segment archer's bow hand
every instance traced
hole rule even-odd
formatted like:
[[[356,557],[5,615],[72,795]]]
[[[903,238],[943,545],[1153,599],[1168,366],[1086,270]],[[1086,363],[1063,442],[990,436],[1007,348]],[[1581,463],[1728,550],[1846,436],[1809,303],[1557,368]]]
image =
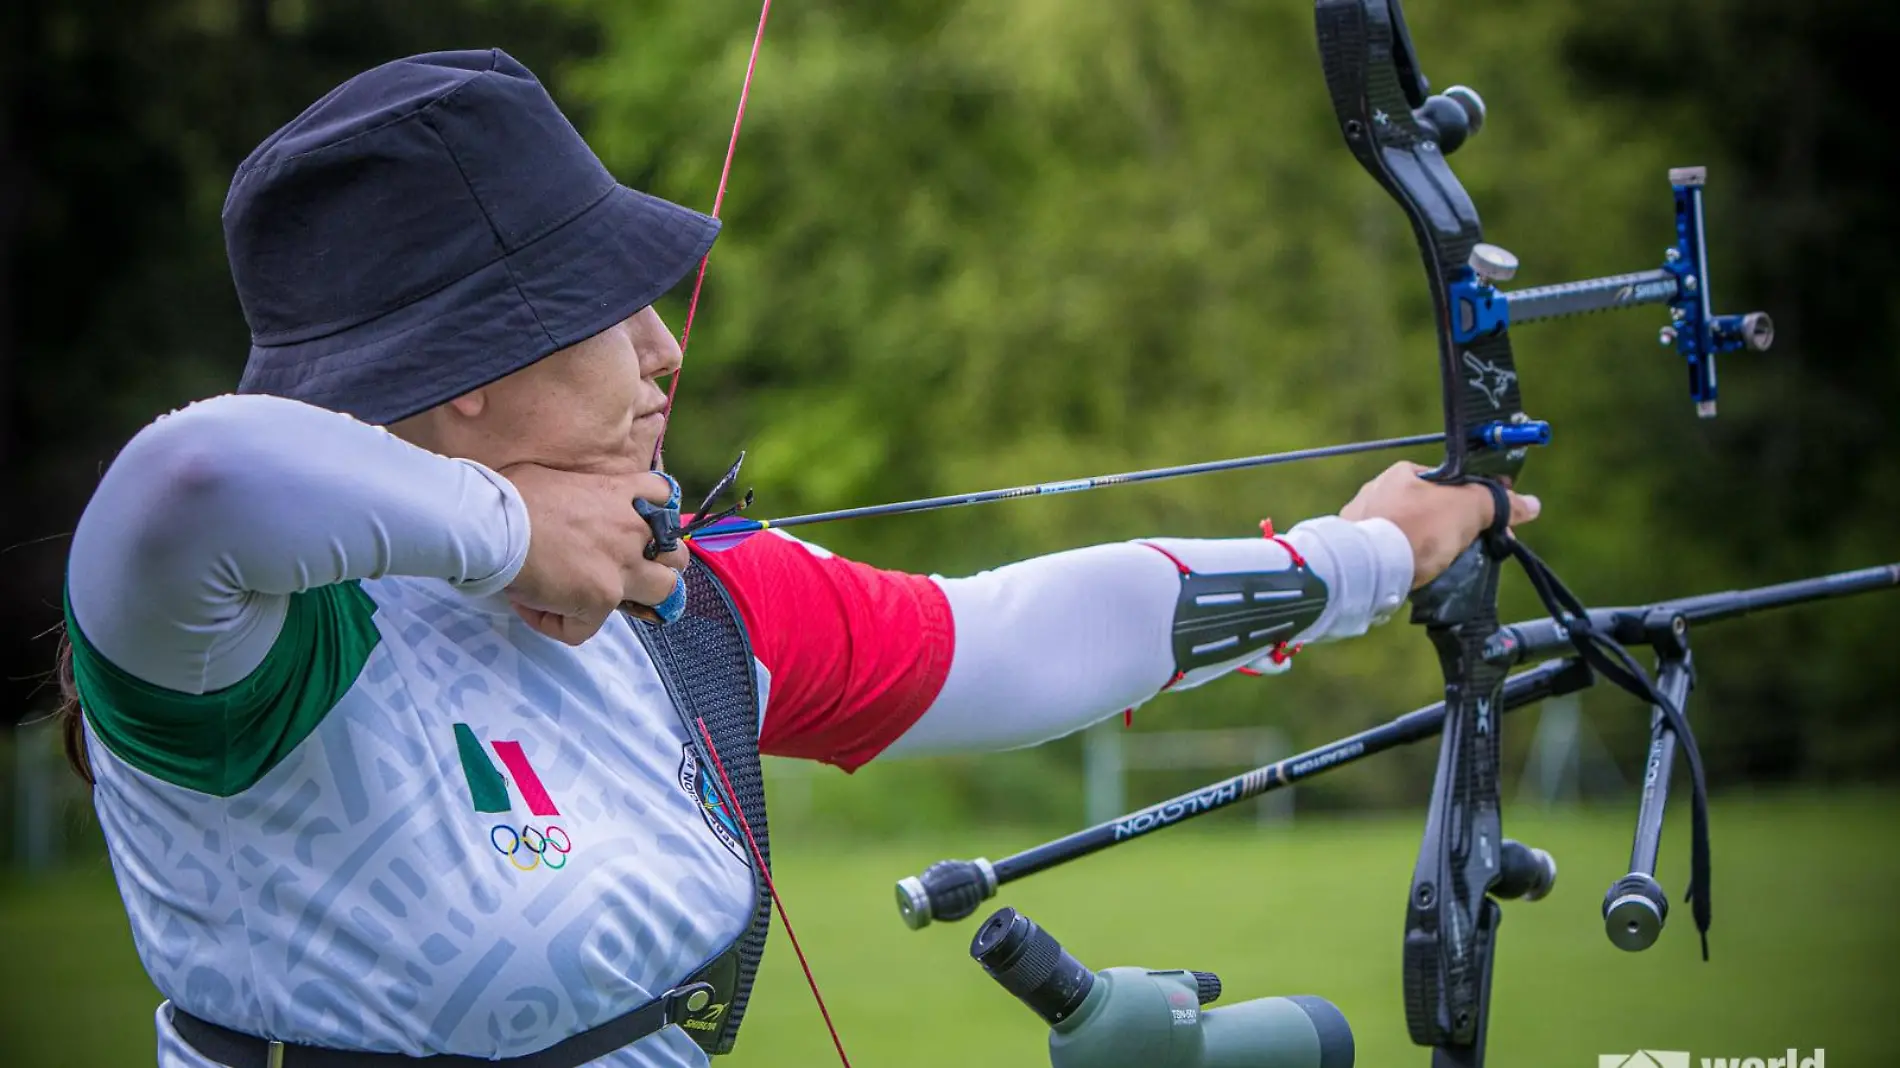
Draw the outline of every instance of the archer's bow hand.
[[[1490,526],[1495,514],[1494,497],[1487,487],[1474,483],[1446,486],[1417,477],[1430,469],[1408,461],[1394,464],[1364,486],[1339,514],[1346,520],[1386,519],[1402,531],[1413,548],[1415,563],[1413,588],[1422,587],[1441,573]],[[1542,508],[1537,498],[1512,492],[1508,494],[1511,510],[1510,527],[1536,519]]]

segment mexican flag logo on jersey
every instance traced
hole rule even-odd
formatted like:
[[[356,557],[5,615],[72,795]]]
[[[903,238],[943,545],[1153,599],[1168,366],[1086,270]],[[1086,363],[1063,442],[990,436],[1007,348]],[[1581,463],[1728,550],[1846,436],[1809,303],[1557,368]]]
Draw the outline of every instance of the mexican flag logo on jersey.
[[[465,723],[454,723],[458,752],[474,809],[479,813],[513,813],[510,782],[531,816],[544,822],[496,823],[490,830],[490,844],[519,871],[560,870],[566,866],[573,845],[571,837],[560,825],[546,821],[561,814],[519,742],[497,740],[490,743],[495,757],[499,759],[507,774],[498,769],[485,748]]]

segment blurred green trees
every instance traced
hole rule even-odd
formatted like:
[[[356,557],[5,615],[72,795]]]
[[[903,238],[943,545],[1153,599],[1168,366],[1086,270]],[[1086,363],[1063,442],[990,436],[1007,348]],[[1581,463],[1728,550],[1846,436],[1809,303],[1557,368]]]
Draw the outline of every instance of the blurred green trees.
[[[774,10],[681,392],[667,459],[690,487],[710,481],[742,447],[765,515],[1439,428],[1438,387],[1423,278],[1402,217],[1339,144],[1317,66],[1309,5],[1297,2],[1094,3],[1089,0],[785,0]],[[1784,329],[1777,352],[1726,361],[1723,420],[1694,420],[1675,357],[1654,344],[1657,316],[1637,313],[1525,327],[1517,336],[1527,404],[1559,433],[1528,471],[1548,517],[1524,534],[1593,603],[1630,602],[1880,562],[1900,554],[1893,369],[1893,229],[1877,151],[1841,130],[1856,74],[1824,60],[1833,27],[1894,16],[1839,0],[1764,13],[1756,0],[1708,1],[1659,16],[1646,5],[1492,0],[1475,7],[1414,0],[1407,14],[1435,83],[1475,85],[1492,107],[1487,129],[1456,161],[1496,240],[1522,257],[1524,285],[1652,267],[1671,238],[1668,166],[1709,164],[1715,291],[1725,311],[1767,307]],[[400,5],[149,0],[95,9],[33,0],[32,76],[12,88],[27,208],[7,238],[16,304],[1,331],[14,398],[0,431],[11,499],[41,502],[6,519],[7,545],[68,528],[99,463],[149,415],[233,382],[244,353],[242,324],[223,276],[215,215],[230,168],[256,140],[352,70],[411,51],[498,43],[537,69],[623,181],[704,210],[710,206],[757,9],[748,2],[568,0]],[[1702,635],[1697,712],[1716,779],[1888,773],[1900,751],[1890,692],[1900,676],[1882,638],[1900,621],[1900,598],[1820,607]],[[1146,534],[1244,536],[1266,515],[1282,526],[1337,508],[1382,460],[1352,460],[813,530],[827,547],[889,568],[956,574],[1079,545]],[[1311,742],[1431,700],[1438,682],[1426,644],[1398,624],[1361,641],[1308,652],[1289,677],[1221,684],[1150,704],[1136,727],[1273,721]],[[18,677],[50,658],[51,643],[26,640],[56,620],[61,544],[14,554],[3,643]],[[1704,57],[1721,78],[1676,77],[1675,41],[1766,21],[1776,28]],[[1412,798],[1430,754],[1418,752],[1346,781],[1362,797]],[[1618,746],[1634,746],[1647,717],[1624,699],[1599,694],[1598,723]],[[1803,143],[1863,148],[1840,169],[1786,165]],[[942,776],[981,781],[975,762],[946,762]],[[1506,611],[1534,612],[1523,590]]]

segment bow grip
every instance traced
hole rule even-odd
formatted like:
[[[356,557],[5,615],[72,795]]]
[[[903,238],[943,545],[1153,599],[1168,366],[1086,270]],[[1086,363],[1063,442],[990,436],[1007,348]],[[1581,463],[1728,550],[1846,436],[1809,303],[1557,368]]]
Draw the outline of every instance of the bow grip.
[[[1413,623],[1429,626],[1448,626],[1473,616],[1484,607],[1485,586],[1484,573],[1489,561],[1485,541],[1481,539],[1466,548],[1443,573],[1411,594]]]
[[[1508,552],[1500,540],[1487,533],[1464,550],[1445,571],[1428,583],[1412,592],[1412,622],[1430,627],[1452,626],[1484,614],[1496,593],[1491,570]]]
[[[1494,604],[1495,584],[1489,569],[1510,554],[1509,531],[1511,502],[1507,490],[1498,482],[1487,479],[1475,479],[1457,475],[1449,464],[1445,467],[1419,476],[1443,484],[1476,484],[1485,487],[1493,497],[1493,514],[1490,524],[1477,540],[1460,553],[1443,573],[1412,593],[1413,610],[1412,622],[1430,626],[1449,626],[1475,618]]]

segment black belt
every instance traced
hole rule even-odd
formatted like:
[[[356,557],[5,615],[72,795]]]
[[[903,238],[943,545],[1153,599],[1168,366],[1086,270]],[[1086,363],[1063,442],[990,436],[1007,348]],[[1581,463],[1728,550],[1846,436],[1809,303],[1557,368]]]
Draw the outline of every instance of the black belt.
[[[692,1015],[710,1007],[716,990],[711,983],[693,982],[674,989],[602,1025],[571,1036],[543,1050],[518,1057],[495,1060],[452,1054],[411,1057],[396,1053],[351,1051],[278,1042],[239,1032],[201,1019],[173,1005],[172,1024],[182,1039],[205,1057],[228,1068],[575,1068],[605,1056],[671,1025],[684,1025]]]

